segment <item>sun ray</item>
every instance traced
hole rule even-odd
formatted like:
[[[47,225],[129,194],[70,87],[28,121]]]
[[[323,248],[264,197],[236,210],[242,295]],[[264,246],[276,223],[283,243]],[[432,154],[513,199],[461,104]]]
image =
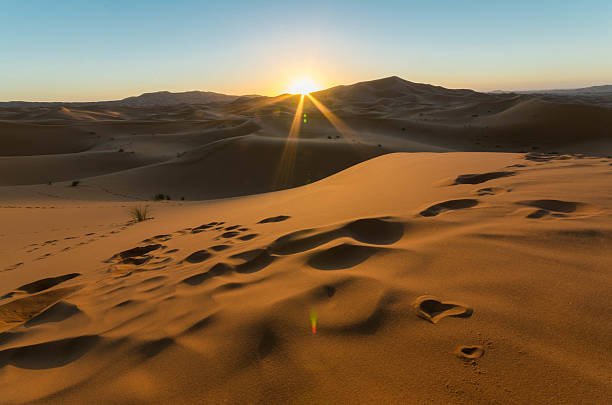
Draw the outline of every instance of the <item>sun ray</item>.
[[[232,106],[231,113],[247,113],[260,110],[274,105],[282,102],[297,95],[293,94],[284,94],[279,96],[267,98],[262,100],[257,100],[252,103],[248,103],[243,106],[237,106],[239,107]]]
[[[318,100],[311,94],[307,94],[307,95],[311,101],[321,112],[327,119],[338,131],[344,137],[348,139],[354,140],[358,137],[356,133],[341,119]]]
[[[275,189],[283,188],[291,186],[291,180],[295,164],[295,159],[298,145],[297,142],[302,121],[302,117],[304,101],[304,95],[301,95],[291,126],[281,157],[274,183]]]

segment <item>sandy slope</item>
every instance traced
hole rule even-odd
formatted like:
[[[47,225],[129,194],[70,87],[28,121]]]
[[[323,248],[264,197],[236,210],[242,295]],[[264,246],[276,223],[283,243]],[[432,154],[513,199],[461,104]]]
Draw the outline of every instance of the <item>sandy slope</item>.
[[[314,93],[338,119],[335,127],[307,98],[299,136],[287,140],[300,96],[228,98],[228,102],[133,107],[120,104],[13,106],[0,109],[0,404],[42,403],[381,404],[604,404],[612,395],[609,302],[612,235],[612,110],[592,105],[552,102],[528,95],[486,94],[413,83],[394,77]],[[128,208],[148,205],[152,218],[138,224],[129,220]],[[172,196],[172,201],[152,202],[158,193]],[[144,98],[156,101],[162,92]]]
[[[32,209],[16,205],[0,209],[12,232],[2,231],[1,243],[12,255],[2,258],[0,316],[0,390],[5,404],[31,401],[73,403],[344,403],[604,403],[612,394],[609,340],[612,324],[606,310],[612,279],[608,271],[612,258],[607,247],[612,240],[612,171],[609,159],[524,157],[512,154],[391,154],[371,160],[313,184],[291,190],[234,199],[197,203],[154,203],[154,219],[138,224],[126,224],[126,203],[47,201]],[[317,331],[313,335],[309,322],[311,311],[317,312]]]

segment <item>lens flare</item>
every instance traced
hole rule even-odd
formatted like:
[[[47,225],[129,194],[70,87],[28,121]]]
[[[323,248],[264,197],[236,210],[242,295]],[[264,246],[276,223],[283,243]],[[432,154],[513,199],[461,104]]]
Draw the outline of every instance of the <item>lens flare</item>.
[[[311,329],[313,334],[316,334],[317,320],[317,314],[315,310],[312,310],[310,314],[310,319]]]

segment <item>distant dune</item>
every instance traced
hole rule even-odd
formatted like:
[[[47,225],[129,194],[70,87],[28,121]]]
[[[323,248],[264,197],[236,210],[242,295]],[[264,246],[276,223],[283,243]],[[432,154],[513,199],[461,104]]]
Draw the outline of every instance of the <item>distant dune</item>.
[[[206,92],[152,93],[109,103],[3,103],[0,107],[0,403],[5,404],[475,404],[606,404],[612,396],[610,349],[612,321],[608,310],[612,280],[612,114],[603,96],[486,93],[428,85],[392,77],[326,89],[305,97],[298,113],[301,95],[229,96]]]

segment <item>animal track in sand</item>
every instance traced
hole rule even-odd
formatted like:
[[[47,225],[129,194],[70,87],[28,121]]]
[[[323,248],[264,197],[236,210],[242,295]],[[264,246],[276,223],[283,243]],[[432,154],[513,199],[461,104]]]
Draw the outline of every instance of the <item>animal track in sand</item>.
[[[436,216],[446,211],[464,209],[470,208],[474,207],[478,205],[478,200],[474,199],[458,199],[456,200],[451,200],[439,203],[431,206],[418,214],[422,216],[429,217]]]
[[[290,218],[290,216],[282,215],[278,215],[280,216],[271,217],[263,219],[258,222],[258,224],[269,223],[279,222],[284,221]]]
[[[485,351],[483,347],[479,345],[475,345],[471,346],[461,346],[456,349],[454,353],[456,356],[465,360],[473,360],[479,358],[483,356]]]
[[[426,295],[417,298],[412,305],[418,316],[432,323],[436,324],[442,319],[449,316],[454,317],[466,318],[471,316],[473,312],[473,309],[458,303],[452,302],[444,302],[434,296]]]
[[[478,184],[486,182],[491,180],[505,177],[514,176],[517,172],[509,171],[499,171],[497,172],[492,172],[476,174],[469,174],[459,175],[455,180],[453,185],[464,184]]]

